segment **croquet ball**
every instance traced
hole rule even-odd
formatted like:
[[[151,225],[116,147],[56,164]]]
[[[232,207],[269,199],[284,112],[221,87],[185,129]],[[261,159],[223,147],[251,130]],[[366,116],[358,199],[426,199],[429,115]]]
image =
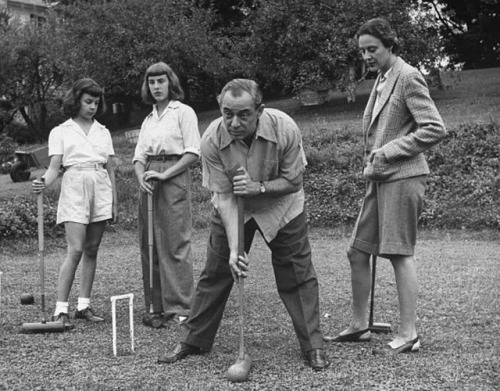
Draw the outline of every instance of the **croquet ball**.
[[[26,305],[33,304],[34,302],[34,297],[33,295],[28,293],[24,293],[23,295],[22,293],[20,300],[21,300],[21,304]]]

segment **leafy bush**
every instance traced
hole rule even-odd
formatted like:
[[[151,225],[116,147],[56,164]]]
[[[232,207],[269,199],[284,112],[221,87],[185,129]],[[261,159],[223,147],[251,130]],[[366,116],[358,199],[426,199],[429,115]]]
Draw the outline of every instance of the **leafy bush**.
[[[28,197],[18,197],[4,201],[0,209],[0,237],[3,239],[17,239],[37,236],[38,229],[37,220],[37,202],[35,197],[32,196]],[[64,233],[63,226],[56,226],[57,210],[57,203],[46,196],[44,204],[44,234],[48,237],[56,237],[60,236]]]
[[[31,144],[37,142],[37,135],[25,125],[21,124],[17,122],[10,122],[5,128],[4,132],[14,139],[17,143],[22,144]]]
[[[498,206],[500,187],[500,133],[496,123],[462,125],[456,130],[450,131],[448,137],[427,153],[431,172],[428,181],[428,186],[421,225],[428,228],[443,228],[500,229],[500,211]],[[365,190],[365,182],[361,175],[363,147],[361,134],[343,129],[337,130],[327,129],[316,124],[304,135],[304,148],[309,164],[304,179],[307,209],[311,227],[336,227],[354,224]],[[131,230],[137,230],[137,207],[138,187],[131,161],[133,146],[122,139],[116,138],[115,151],[118,157],[116,171],[119,202],[119,226]],[[36,234],[36,200],[30,195],[24,198],[20,197],[3,203],[0,212],[0,237],[5,238],[18,238]],[[197,228],[207,227],[211,211],[210,192],[202,187],[201,165],[199,161],[191,169],[192,185],[193,226]],[[46,227],[56,236],[63,231],[55,228],[55,218],[59,188],[53,185],[46,193]]]
[[[192,204],[193,226],[196,228],[204,228],[209,226],[211,211],[212,211],[211,196],[211,192],[202,186],[202,172],[201,161],[199,161],[191,167],[191,177],[192,183],[191,187],[192,195]]]
[[[427,153],[431,173],[429,177],[424,209],[420,223],[426,228],[461,228],[476,229],[487,228],[500,229],[499,193],[500,187],[500,133],[498,127],[494,122],[489,124],[463,124],[456,130],[451,130],[447,138]],[[312,226],[334,227],[355,222],[364,193],[365,184],[361,175],[362,163],[362,142],[360,134],[340,130],[335,132],[319,128],[313,128],[304,139],[304,147],[309,163],[304,182],[309,216]]]
[[[18,145],[12,138],[5,134],[0,134],[0,164],[3,164],[13,160],[14,158],[14,153],[15,151],[18,147]]]
[[[118,210],[119,224],[127,229],[137,229],[138,227],[137,223],[138,201],[139,190],[134,169],[131,163],[127,164],[120,164],[119,161],[115,171],[117,189],[119,212]]]
[[[333,227],[345,224],[351,224],[355,221],[359,208],[359,203],[363,196],[365,185],[360,175],[362,164],[362,144],[361,135],[344,129],[340,130],[333,130],[315,126],[307,134],[304,138],[304,148],[308,162],[308,166],[304,178],[304,187],[309,220],[312,226]]]
[[[500,228],[500,211],[499,204],[500,182],[500,134],[498,125],[494,123],[487,124],[475,124],[461,125],[458,130],[449,132],[448,137],[428,154],[428,160],[431,172],[426,200],[427,200],[421,223],[427,227],[439,228],[443,227],[452,228]]]

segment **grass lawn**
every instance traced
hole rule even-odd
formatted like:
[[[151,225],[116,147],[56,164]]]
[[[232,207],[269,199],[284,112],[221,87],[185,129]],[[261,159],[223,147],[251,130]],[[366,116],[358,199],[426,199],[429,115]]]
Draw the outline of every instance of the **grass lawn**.
[[[389,341],[391,335],[376,335],[367,344],[329,344],[326,348],[333,365],[323,373],[314,373],[304,363],[287,313],[276,292],[268,251],[259,236],[250,254],[251,274],[246,283],[246,345],[253,362],[249,382],[242,384],[232,384],[225,379],[225,372],[236,360],[238,348],[238,306],[235,288],[229,301],[213,350],[205,356],[193,356],[173,365],[156,365],[156,358],[177,341],[179,330],[175,327],[153,330],[142,325],[141,316],[144,310],[139,254],[135,232],[106,232],[101,248],[93,296],[93,306],[107,318],[103,324],[89,325],[77,320],[75,330],[61,334],[26,335],[19,333],[21,323],[40,321],[37,259],[35,240],[1,247],[2,294],[0,310],[0,390],[293,390],[403,390],[496,390],[500,384],[500,333],[499,269],[500,237],[499,232],[422,232],[416,255],[421,286],[418,310],[418,329],[423,341],[420,353],[391,358],[374,357],[371,352]],[[335,334],[348,324],[350,313],[350,273],[344,252],[348,239],[345,233],[314,229],[311,234],[314,261],[320,284],[322,330],[327,334]],[[375,321],[391,323],[397,330],[399,312],[393,274],[388,261],[379,260],[376,290]],[[127,309],[123,302],[118,306],[119,356],[113,357],[110,295],[134,293],[136,351],[132,354],[129,349]],[[47,307],[51,313],[55,304],[57,272],[65,252],[63,242],[47,243],[46,262]],[[194,238],[195,276],[199,275],[204,263],[207,230],[197,230]],[[23,292],[35,293],[35,305],[22,306],[18,300]],[[77,277],[69,300],[74,309],[79,281]]]

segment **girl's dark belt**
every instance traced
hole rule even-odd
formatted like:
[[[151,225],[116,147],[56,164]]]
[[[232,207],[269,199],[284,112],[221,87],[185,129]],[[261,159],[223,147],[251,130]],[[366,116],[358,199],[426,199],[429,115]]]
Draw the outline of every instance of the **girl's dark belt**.
[[[148,161],[160,161],[164,162],[170,160],[176,160],[180,159],[181,156],[179,155],[151,155],[153,156],[148,156]]]

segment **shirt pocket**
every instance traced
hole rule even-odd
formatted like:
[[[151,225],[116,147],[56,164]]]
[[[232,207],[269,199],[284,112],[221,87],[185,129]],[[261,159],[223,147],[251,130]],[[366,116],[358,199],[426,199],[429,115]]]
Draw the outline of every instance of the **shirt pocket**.
[[[277,160],[263,160],[262,163],[262,175],[261,180],[271,180],[277,178],[279,174],[279,161]]]

